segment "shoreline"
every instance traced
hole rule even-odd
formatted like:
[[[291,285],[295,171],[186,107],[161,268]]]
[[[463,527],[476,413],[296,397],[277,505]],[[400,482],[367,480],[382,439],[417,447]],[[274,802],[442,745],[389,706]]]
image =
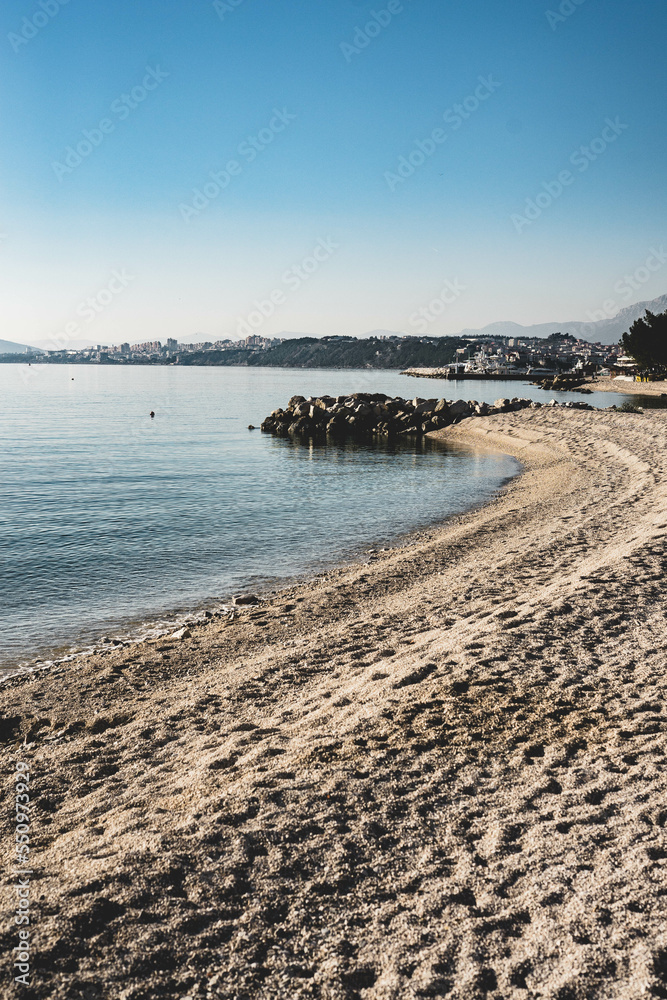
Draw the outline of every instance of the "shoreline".
[[[665,703],[663,579],[667,498],[667,416],[660,410],[637,414],[544,407],[466,421],[434,434],[446,443],[511,453],[524,467],[490,502],[424,531],[414,543],[289,587],[230,621],[208,620],[182,640],[159,639],[87,659],[75,676],[66,667],[8,679],[0,689],[7,775],[17,751],[28,760],[40,789],[35,816],[35,996],[68,1000],[84,982],[129,1000],[166,996],[341,997],[360,989],[364,1000],[394,1000],[411,995],[557,996],[562,989],[595,1000],[635,996],[664,983],[665,865]],[[12,930],[3,932],[4,956],[15,946]]]
[[[0,689],[8,680],[45,672],[67,665],[74,669],[79,661],[85,661],[94,656],[122,650],[129,651],[140,645],[161,640],[180,630],[206,624],[208,620],[242,614],[245,608],[233,604],[233,594],[227,600],[208,600],[189,609],[164,609],[145,620],[105,626],[104,632],[109,641],[98,640],[54,648],[52,657],[46,649],[43,655],[28,656],[18,664],[0,666]],[[520,463],[514,474],[504,478],[485,500],[476,501],[462,511],[409,527],[389,536],[378,534],[364,551],[352,550],[338,558],[323,558],[311,567],[279,579],[267,577],[260,583],[237,593],[251,593],[259,598],[259,605],[269,603],[297,587],[310,587],[332,572],[368,565],[368,555],[372,562],[383,553],[405,549],[466,514],[470,514],[483,508],[506,489],[523,471]],[[460,447],[465,451],[487,451],[498,454],[498,449],[475,445],[469,449],[463,442]]]
[[[659,396],[667,393],[667,381],[641,382],[618,380],[611,377],[597,377],[582,383],[579,388],[586,388],[595,391],[626,393],[630,395],[650,395]]]

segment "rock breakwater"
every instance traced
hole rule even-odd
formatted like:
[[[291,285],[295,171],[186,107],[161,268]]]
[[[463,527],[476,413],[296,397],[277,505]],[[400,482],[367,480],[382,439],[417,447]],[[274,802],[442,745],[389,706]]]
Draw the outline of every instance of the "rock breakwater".
[[[417,436],[455,424],[466,418],[486,416],[529,408],[561,405],[583,409],[594,409],[585,402],[559,404],[553,400],[545,405],[527,398],[499,399],[492,404],[470,400],[424,399],[419,397],[409,400],[377,393],[353,393],[347,396],[292,397],[285,409],[277,409],[261,423],[261,430],[279,436],[325,437],[378,437]]]
[[[585,383],[592,376],[588,374],[574,375],[570,373],[565,373],[536,379],[533,384],[548,390],[569,391],[574,391],[582,393],[590,394],[592,390],[584,387]]]

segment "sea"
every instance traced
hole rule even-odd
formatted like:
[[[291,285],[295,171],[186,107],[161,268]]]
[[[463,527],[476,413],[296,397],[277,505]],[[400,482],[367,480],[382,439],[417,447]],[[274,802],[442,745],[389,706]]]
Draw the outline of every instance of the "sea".
[[[189,614],[226,604],[238,592],[264,593],[407,538],[407,534],[486,501],[520,470],[512,457],[456,449],[429,441],[394,444],[315,444],[275,438],[258,430],[262,419],[292,396],[381,392],[394,396],[493,399],[525,395],[537,400],[585,398],[599,407],[622,402],[625,397],[604,393],[583,397],[548,392],[522,382],[445,382],[410,378],[394,371],[154,366],[32,365],[0,364],[0,672],[7,673],[31,663],[66,657],[111,638],[135,638],[160,624],[169,627]]]

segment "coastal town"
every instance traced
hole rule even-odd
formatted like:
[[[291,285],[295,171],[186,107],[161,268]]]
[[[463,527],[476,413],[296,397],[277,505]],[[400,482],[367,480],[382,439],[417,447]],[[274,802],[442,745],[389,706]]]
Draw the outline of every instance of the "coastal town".
[[[158,340],[131,344],[127,342],[116,345],[97,345],[81,348],[69,347],[58,338],[54,339],[53,346],[44,350],[29,347],[23,355],[9,354],[0,355],[0,361],[25,361],[28,354],[31,363],[39,362],[46,363],[173,364],[178,363],[181,355],[196,354],[212,351],[231,350],[258,351],[283,343],[279,338],[272,339],[255,336],[250,336],[236,343],[229,340],[183,344],[172,338],[167,338],[164,343]]]
[[[164,365],[242,365],[311,367],[309,361],[304,361],[304,348],[310,359],[317,351],[317,361],[325,367],[328,360],[333,367],[405,368],[421,364],[444,366],[453,378],[458,375],[547,374],[585,368],[594,372],[618,366],[623,352],[619,346],[585,341],[570,334],[557,332],[546,338],[534,337],[521,338],[498,336],[450,337],[421,337],[395,334],[359,338],[348,336],[285,338],[269,338],[253,335],[238,341],[226,340],[180,343],[174,338],[132,344],[98,345],[77,349],[54,343],[54,348],[41,351],[34,349],[29,353],[0,355],[0,361],[51,364]]]

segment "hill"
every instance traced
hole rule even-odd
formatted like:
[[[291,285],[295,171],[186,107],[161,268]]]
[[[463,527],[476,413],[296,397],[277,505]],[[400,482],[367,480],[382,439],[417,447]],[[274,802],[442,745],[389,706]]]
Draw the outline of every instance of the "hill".
[[[42,353],[38,350],[25,344],[20,344],[3,340],[0,340],[0,354],[14,354],[37,353]]]
[[[456,348],[468,345],[461,338],[446,337],[424,340],[415,337],[401,342],[349,337],[326,337],[319,339],[311,337],[301,337],[261,351],[250,353],[245,350],[205,351],[180,356],[179,364],[190,366],[229,366],[233,365],[312,368],[358,368],[393,369],[411,366],[440,366],[456,360]]]
[[[613,317],[591,322],[577,320],[563,321],[556,321],[526,326],[509,321],[494,322],[480,329],[464,329],[457,336],[462,337],[476,337],[481,336],[526,338],[537,337],[544,338],[555,332],[569,333],[576,337],[592,342],[600,342],[604,344],[616,344],[635,320],[644,315],[646,308],[655,314],[667,310],[667,293],[649,301],[639,302],[624,308]]]
[[[73,350],[84,350],[89,349],[95,346],[93,342],[89,340],[67,338],[61,341],[57,338],[34,340],[30,346],[39,352],[44,351],[44,352],[62,349]]]

